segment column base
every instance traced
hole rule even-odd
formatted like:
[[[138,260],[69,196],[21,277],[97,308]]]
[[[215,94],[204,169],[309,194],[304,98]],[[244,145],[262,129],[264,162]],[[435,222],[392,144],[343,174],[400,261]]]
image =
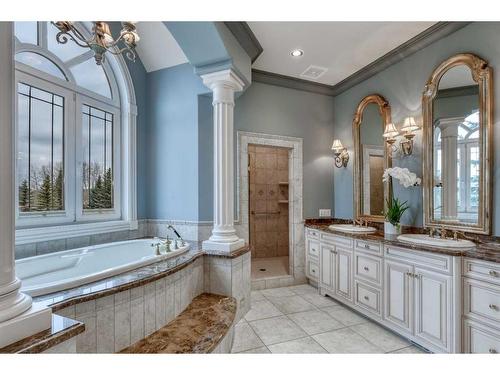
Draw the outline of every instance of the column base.
[[[205,250],[216,251],[220,251],[230,253],[235,250],[239,249],[245,245],[245,243],[244,239],[238,239],[237,241],[231,242],[227,242],[225,243],[208,240],[202,242],[202,249]]]
[[[52,316],[52,312],[51,308],[38,304],[33,304],[31,308],[23,313],[9,320],[0,323],[0,348],[4,347],[18,341],[50,328],[51,328]]]

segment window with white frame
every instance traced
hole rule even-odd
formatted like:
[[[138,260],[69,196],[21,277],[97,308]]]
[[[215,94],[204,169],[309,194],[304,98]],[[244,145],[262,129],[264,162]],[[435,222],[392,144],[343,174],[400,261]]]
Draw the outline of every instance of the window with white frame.
[[[457,167],[456,171],[457,179],[457,215],[460,220],[473,222],[476,220],[479,203],[479,170],[480,166],[479,143],[479,110],[474,110],[464,119],[457,124]],[[442,161],[441,130],[437,127],[434,134],[436,144],[434,158],[434,187],[442,187]],[[442,189],[434,189],[434,204],[436,208],[436,212],[440,214],[442,207]]]
[[[120,165],[120,156],[123,149],[120,124],[121,113],[120,96],[114,71],[106,61],[101,67],[95,63],[92,51],[78,46],[70,40],[65,44],[59,44],[56,40],[57,28],[49,22],[15,22],[14,30],[15,38],[16,124],[16,181],[17,227],[20,228],[121,219],[121,205],[122,183]]]

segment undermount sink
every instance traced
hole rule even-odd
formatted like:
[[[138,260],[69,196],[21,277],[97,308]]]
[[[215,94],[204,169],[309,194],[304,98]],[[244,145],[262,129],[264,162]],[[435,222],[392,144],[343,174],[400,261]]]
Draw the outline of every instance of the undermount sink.
[[[467,240],[460,239],[456,240],[447,238],[445,239],[437,237],[431,237],[426,234],[404,234],[397,237],[399,241],[427,246],[454,249],[461,249],[465,250],[473,248],[476,246],[474,242]]]
[[[335,224],[329,226],[329,229],[342,232],[355,233],[372,233],[376,232],[376,228],[365,226],[356,225],[350,224]]]

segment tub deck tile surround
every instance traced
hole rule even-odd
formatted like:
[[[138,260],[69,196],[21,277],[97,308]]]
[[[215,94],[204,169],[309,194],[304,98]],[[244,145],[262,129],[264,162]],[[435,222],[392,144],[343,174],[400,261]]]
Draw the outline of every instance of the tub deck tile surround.
[[[233,326],[236,314],[237,306],[235,298],[208,293],[204,293],[194,299],[187,308],[174,320],[154,333],[134,344],[122,350],[121,353],[135,354],[146,353],[176,354],[185,353],[208,353],[216,351],[217,346],[221,343]]]
[[[54,312],[70,306],[93,300],[118,293],[123,291],[142,286],[161,279],[169,275],[175,274],[188,266],[197,260],[205,256],[209,259],[233,259],[238,258],[250,251],[249,247],[245,246],[229,254],[227,253],[215,251],[205,251],[201,250],[201,242],[193,242],[187,241],[190,245],[189,251],[174,258],[159,262],[146,266],[121,274],[81,286],[37,297],[34,297],[34,301],[46,304],[52,308]]]
[[[84,323],[75,320],[54,314],[52,316],[52,326],[51,328],[24,339],[0,349],[0,353],[10,354],[21,353],[31,354],[36,353],[40,353],[49,350],[57,345],[67,341],[84,332],[85,328]]]
[[[337,219],[306,219],[304,227],[317,230],[324,232],[357,239],[378,241],[388,245],[447,255],[465,257],[479,259],[492,262],[500,263],[500,238],[492,236],[487,236],[481,235],[475,236],[478,246],[474,249],[464,251],[459,249],[429,247],[411,244],[397,240],[397,236],[392,236],[384,235],[383,230],[380,226],[380,223],[370,223],[370,226],[377,227],[377,232],[368,234],[362,234],[341,232],[329,229],[328,226],[332,224],[351,223],[351,220]],[[415,227],[403,227],[403,233],[423,233],[423,229]]]

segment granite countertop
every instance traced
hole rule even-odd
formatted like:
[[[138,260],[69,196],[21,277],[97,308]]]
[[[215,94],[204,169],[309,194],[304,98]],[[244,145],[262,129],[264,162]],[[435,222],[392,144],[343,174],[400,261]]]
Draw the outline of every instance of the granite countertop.
[[[398,240],[396,236],[387,235],[376,225],[377,231],[373,233],[349,233],[332,230],[327,227],[334,223],[345,223],[345,220],[306,220],[305,227],[336,235],[370,241],[377,241],[386,244],[411,249],[447,255],[469,257],[493,262],[500,263],[500,244],[495,237],[490,237],[491,242],[487,242],[487,236],[481,236],[481,243],[478,243],[476,249],[464,250],[445,248],[441,248],[412,244]],[[419,228],[407,228],[403,229],[403,233],[418,233],[423,231]]]
[[[201,242],[186,241],[190,244],[190,249],[185,253],[173,258],[158,262],[107,278],[90,283],[77,287],[41,296],[34,297],[34,301],[39,302],[52,307],[53,312],[75,304],[99,298],[143,285],[162,278],[174,273],[186,267],[197,259],[204,256],[211,256],[231,258],[238,257],[251,250],[246,246],[230,254],[214,251],[205,251],[201,250]]]
[[[199,354],[212,352],[226,335],[234,322],[237,304],[235,298],[206,293],[204,293],[194,299],[188,307],[174,320],[159,330],[136,343],[121,351],[121,353],[134,354],[144,354],[148,353],[169,354],[194,353]]]
[[[51,328],[38,333],[0,349],[0,353],[11,354],[18,354],[23,353],[27,354],[40,353],[85,331],[85,328],[83,323],[64,317],[52,313],[52,324]]]

